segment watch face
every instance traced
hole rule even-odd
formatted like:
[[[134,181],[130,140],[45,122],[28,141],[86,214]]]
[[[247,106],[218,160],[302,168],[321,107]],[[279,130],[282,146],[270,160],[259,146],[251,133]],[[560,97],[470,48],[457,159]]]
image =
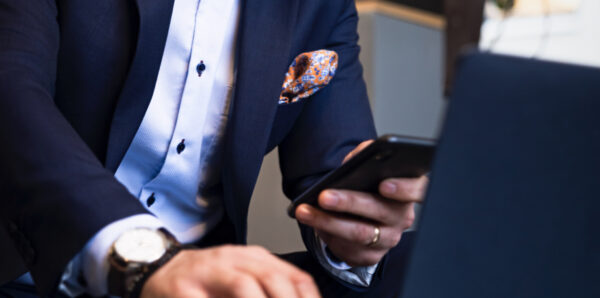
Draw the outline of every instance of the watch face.
[[[126,232],[121,235],[114,244],[114,249],[117,254],[126,261],[130,262],[151,263],[157,260],[167,251],[168,241],[164,235],[160,231],[145,229],[135,229]]]

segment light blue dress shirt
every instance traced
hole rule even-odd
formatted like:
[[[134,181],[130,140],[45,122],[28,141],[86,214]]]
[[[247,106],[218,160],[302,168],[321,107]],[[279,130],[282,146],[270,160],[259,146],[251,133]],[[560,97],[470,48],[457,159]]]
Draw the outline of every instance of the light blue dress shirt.
[[[240,7],[239,0],[175,0],[170,26],[153,96],[138,130],[114,176],[154,215],[136,215],[112,223],[96,234],[66,268],[60,287],[61,292],[74,296],[86,291],[93,295],[103,295],[107,293],[106,281],[109,267],[107,260],[111,245],[123,231],[140,227],[153,228],[166,227],[180,242],[189,243],[198,241],[223,218],[222,198],[218,185],[220,177],[219,149],[228,115],[230,102],[233,96],[235,72],[234,60]],[[323,241],[316,241],[314,249],[321,264],[331,273],[348,282],[367,287],[377,266],[353,268],[328,256]],[[77,278],[81,273],[87,282],[86,288],[79,284]]]

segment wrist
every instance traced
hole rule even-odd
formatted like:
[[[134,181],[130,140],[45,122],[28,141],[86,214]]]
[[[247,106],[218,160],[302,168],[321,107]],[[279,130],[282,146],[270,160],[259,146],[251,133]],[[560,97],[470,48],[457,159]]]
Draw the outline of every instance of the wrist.
[[[108,278],[108,289],[110,294],[129,298],[138,297],[146,280],[157,270],[171,259],[181,250],[181,246],[174,237],[164,229],[153,230],[141,228],[131,230],[124,233],[113,243],[109,256],[109,262],[110,266]]]

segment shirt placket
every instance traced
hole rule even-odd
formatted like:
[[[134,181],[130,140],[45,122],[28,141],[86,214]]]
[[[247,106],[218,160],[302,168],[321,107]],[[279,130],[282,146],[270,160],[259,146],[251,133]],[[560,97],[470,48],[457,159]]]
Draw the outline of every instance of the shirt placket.
[[[203,133],[215,78],[217,68],[223,45],[224,26],[219,26],[219,20],[211,19],[210,16],[220,16],[227,15],[222,11],[213,11],[224,9],[216,5],[211,5],[210,0],[198,6],[195,29],[185,83],[175,126],[163,167],[155,179],[143,187],[140,199],[154,197],[154,207],[150,210],[160,217],[173,217],[197,219],[199,208],[195,200],[197,192]],[[200,75],[197,70],[199,63],[204,63],[205,68]],[[169,199],[169,204],[161,204],[165,199]]]

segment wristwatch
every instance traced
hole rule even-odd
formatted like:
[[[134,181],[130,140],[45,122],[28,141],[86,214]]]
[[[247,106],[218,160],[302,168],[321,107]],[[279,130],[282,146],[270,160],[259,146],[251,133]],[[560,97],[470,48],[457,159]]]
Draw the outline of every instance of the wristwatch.
[[[110,266],[108,278],[108,286],[109,294],[129,298],[137,298],[140,294],[145,281],[158,269],[177,254],[181,250],[181,246],[174,236],[164,229],[155,230],[144,228],[139,228],[124,232],[113,244],[109,256],[109,260]]]

